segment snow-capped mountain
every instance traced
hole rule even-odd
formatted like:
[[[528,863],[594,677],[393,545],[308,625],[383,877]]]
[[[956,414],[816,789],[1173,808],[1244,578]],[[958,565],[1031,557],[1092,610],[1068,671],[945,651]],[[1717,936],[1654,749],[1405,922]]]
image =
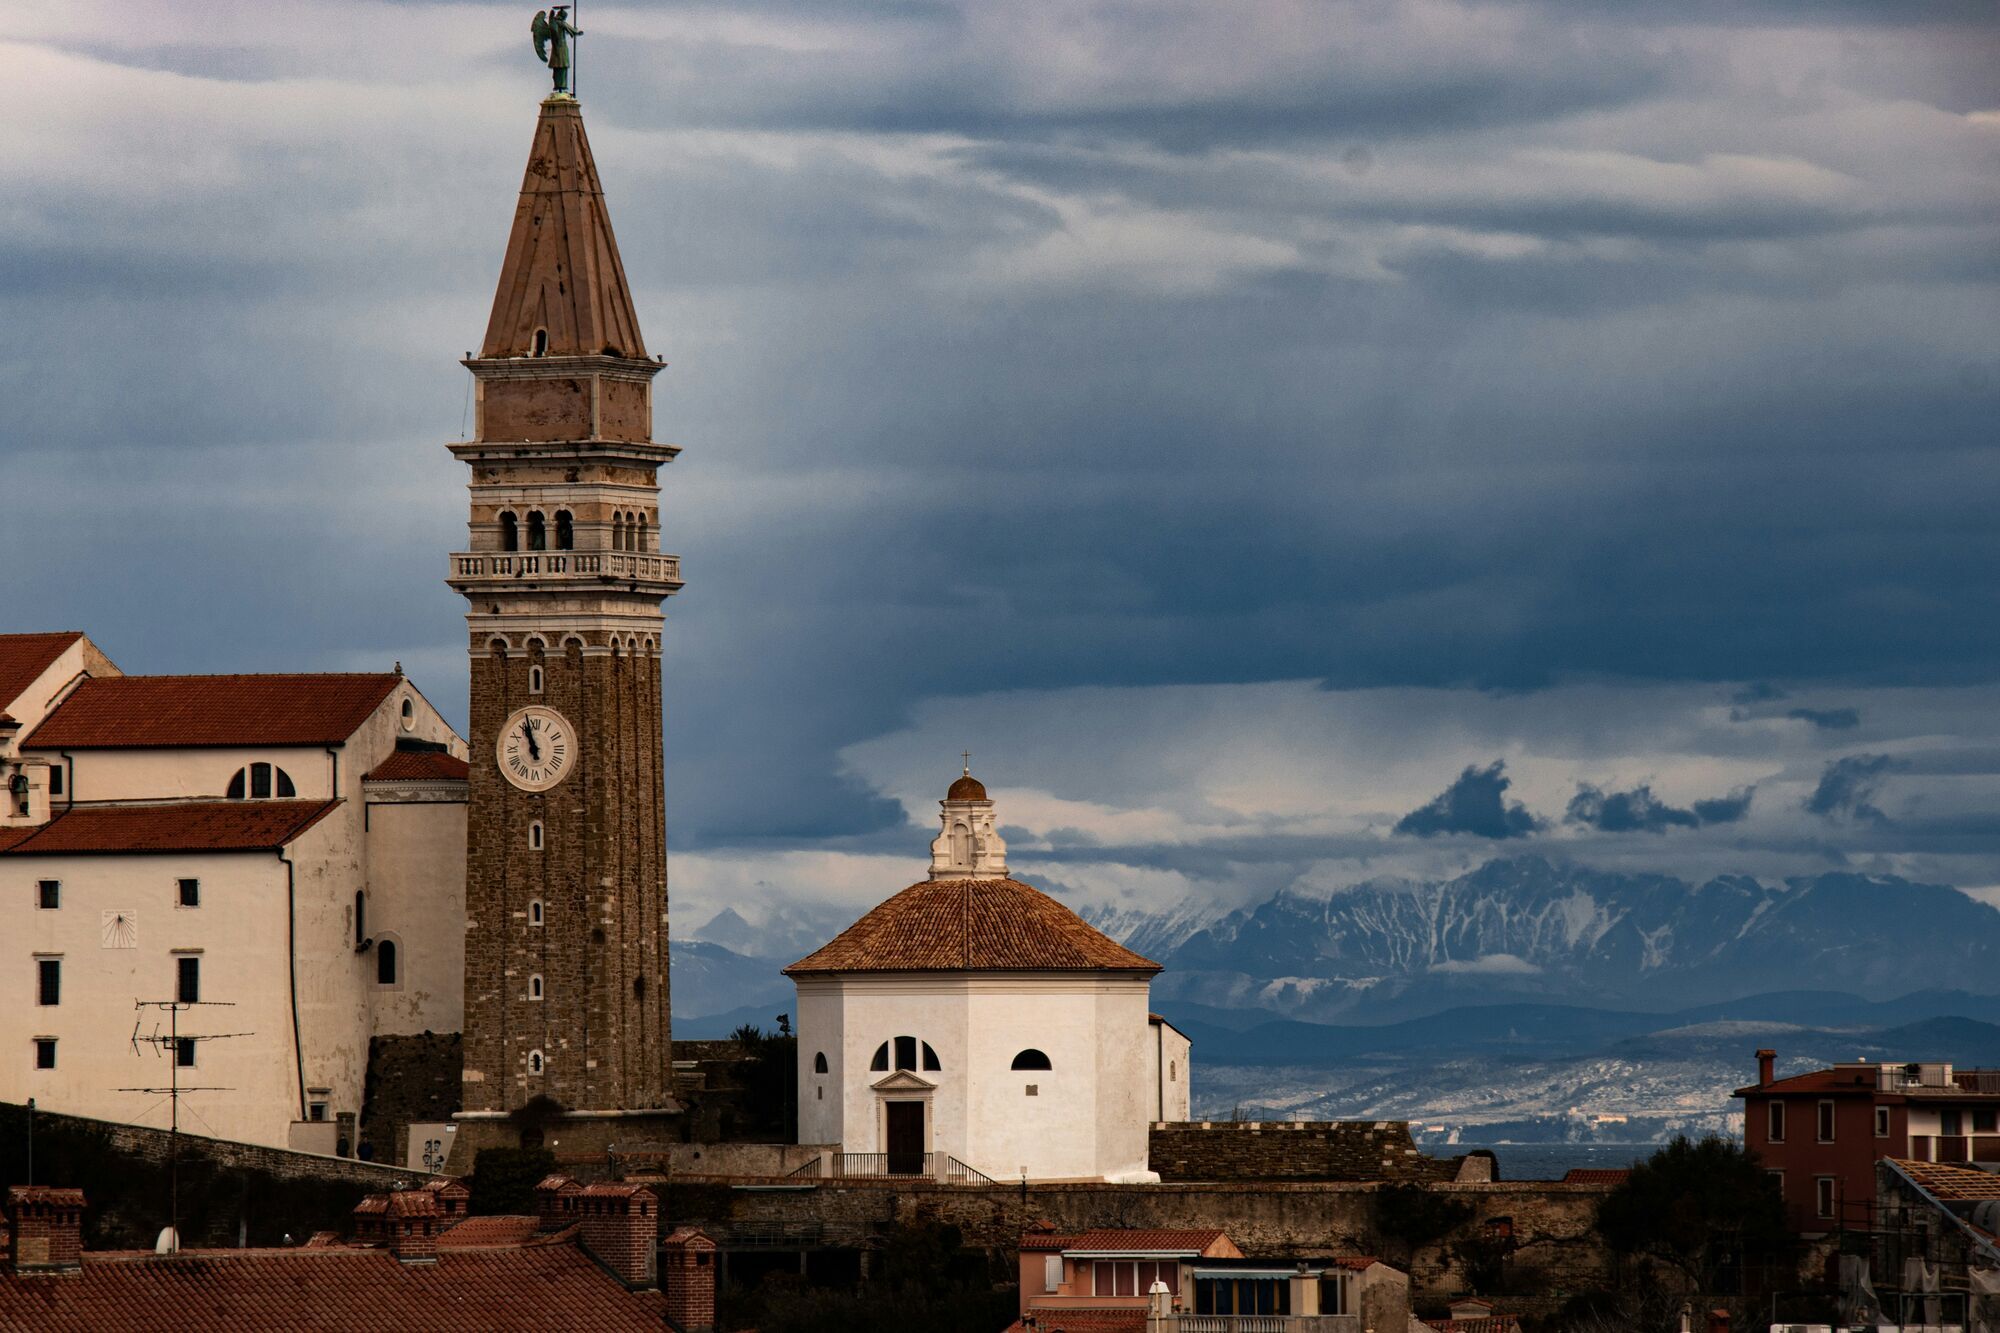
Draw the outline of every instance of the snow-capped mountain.
[[[1322,898],[1285,893],[1195,929],[1185,907],[1156,919],[1128,913],[1096,924],[1166,964],[1155,997],[1320,1020],[1387,1021],[1468,1003],[1558,999],[1567,1004],[1656,1009],[1778,990],[1835,988],[1878,999],[1925,987],[1989,991],[2000,974],[2000,911],[1949,888],[1890,877],[1833,873],[1770,884],[1735,875],[1694,884],[1667,876],[1622,874],[1524,857],[1493,860],[1458,878],[1430,883],[1369,883]]]

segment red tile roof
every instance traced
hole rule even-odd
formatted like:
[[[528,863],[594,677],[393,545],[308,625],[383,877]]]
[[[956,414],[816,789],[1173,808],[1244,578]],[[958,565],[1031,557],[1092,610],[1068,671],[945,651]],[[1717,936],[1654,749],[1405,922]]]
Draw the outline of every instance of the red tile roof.
[[[85,1254],[81,1273],[43,1277],[0,1274],[0,1329],[34,1329],[41,1333],[155,1333],[168,1329],[197,1329],[222,1333],[403,1333],[427,1329],[635,1331],[657,1332],[664,1326],[665,1302],[658,1292],[630,1292],[573,1243],[508,1250],[443,1251],[434,1263],[404,1264],[384,1251],[353,1248],[190,1251],[169,1259],[145,1253]]]
[[[392,673],[109,677],[87,679],[21,743],[24,749],[161,748],[236,746],[329,745],[346,741],[404,678]]]
[[[1224,1232],[1218,1229],[1170,1229],[1114,1230],[1105,1229],[1087,1231],[1070,1237],[1065,1250],[1079,1252],[1186,1253],[1204,1255],[1219,1242],[1231,1252],[1208,1257],[1240,1257]]]
[[[538,1219],[532,1216],[488,1215],[469,1217],[453,1225],[439,1235],[437,1243],[440,1250],[495,1248],[518,1248],[535,1239],[538,1233]]]
[[[1570,1184],[1603,1185],[1619,1185],[1629,1179],[1632,1171],[1628,1168],[1570,1168],[1559,1183]]]
[[[0,635],[0,707],[10,704],[40,676],[65,651],[83,637],[80,631],[50,633],[29,633]]]
[[[444,752],[398,750],[363,776],[365,781],[412,781],[467,780],[469,776],[468,762]]]
[[[127,806],[80,806],[58,815],[50,822],[35,829],[0,831],[0,854],[20,855],[264,851],[282,848],[339,805],[340,801],[219,801]]]
[[[1143,1304],[1124,1308],[1031,1308],[1029,1313],[1037,1323],[1028,1325],[1023,1317],[1002,1333],[1146,1333],[1147,1311]]]
[[[1161,966],[1110,940],[1064,906],[1033,887],[1010,879],[929,881],[916,884],[880,904],[820,950],[782,970],[789,975],[921,971],[1055,971],[1124,970],[1157,973]]]

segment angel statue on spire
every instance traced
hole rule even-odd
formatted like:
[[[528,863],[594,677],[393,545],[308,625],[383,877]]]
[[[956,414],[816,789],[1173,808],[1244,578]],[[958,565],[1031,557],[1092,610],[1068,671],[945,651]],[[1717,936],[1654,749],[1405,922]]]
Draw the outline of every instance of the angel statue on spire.
[[[552,73],[555,94],[567,96],[571,63],[570,38],[584,35],[569,22],[569,5],[556,5],[545,11],[538,11],[531,22],[531,33],[537,58],[548,65]]]

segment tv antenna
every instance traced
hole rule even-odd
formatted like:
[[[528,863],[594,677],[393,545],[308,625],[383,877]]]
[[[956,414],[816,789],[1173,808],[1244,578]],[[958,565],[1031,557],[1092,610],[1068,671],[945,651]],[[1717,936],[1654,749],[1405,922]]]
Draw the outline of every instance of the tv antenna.
[[[185,1054],[187,1066],[193,1066],[197,1043],[254,1035],[249,1032],[182,1034],[178,1031],[178,1013],[198,1007],[235,1007],[228,1002],[176,1000],[135,1002],[136,1018],[131,1040],[134,1055],[141,1054],[141,1044],[153,1046],[155,1056],[169,1054],[170,1081],[166,1087],[121,1087],[117,1091],[168,1096],[171,1105],[169,1147],[170,1199],[169,1224],[164,1252],[175,1253],[181,1248],[178,1226],[178,1115],[180,1098],[190,1093],[233,1090],[222,1086],[182,1086],[177,1079]],[[146,1009],[164,1010],[167,1016],[167,1032],[161,1033],[157,1018],[150,1033],[141,1032]]]

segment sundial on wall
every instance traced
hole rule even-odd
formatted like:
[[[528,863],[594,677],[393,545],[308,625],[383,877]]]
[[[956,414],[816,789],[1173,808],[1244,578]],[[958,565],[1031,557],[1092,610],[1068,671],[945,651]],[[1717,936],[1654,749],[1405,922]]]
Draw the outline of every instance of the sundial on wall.
[[[128,910],[111,909],[102,912],[100,930],[102,947],[108,949],[135,949],[137,937],[136,914]]]

